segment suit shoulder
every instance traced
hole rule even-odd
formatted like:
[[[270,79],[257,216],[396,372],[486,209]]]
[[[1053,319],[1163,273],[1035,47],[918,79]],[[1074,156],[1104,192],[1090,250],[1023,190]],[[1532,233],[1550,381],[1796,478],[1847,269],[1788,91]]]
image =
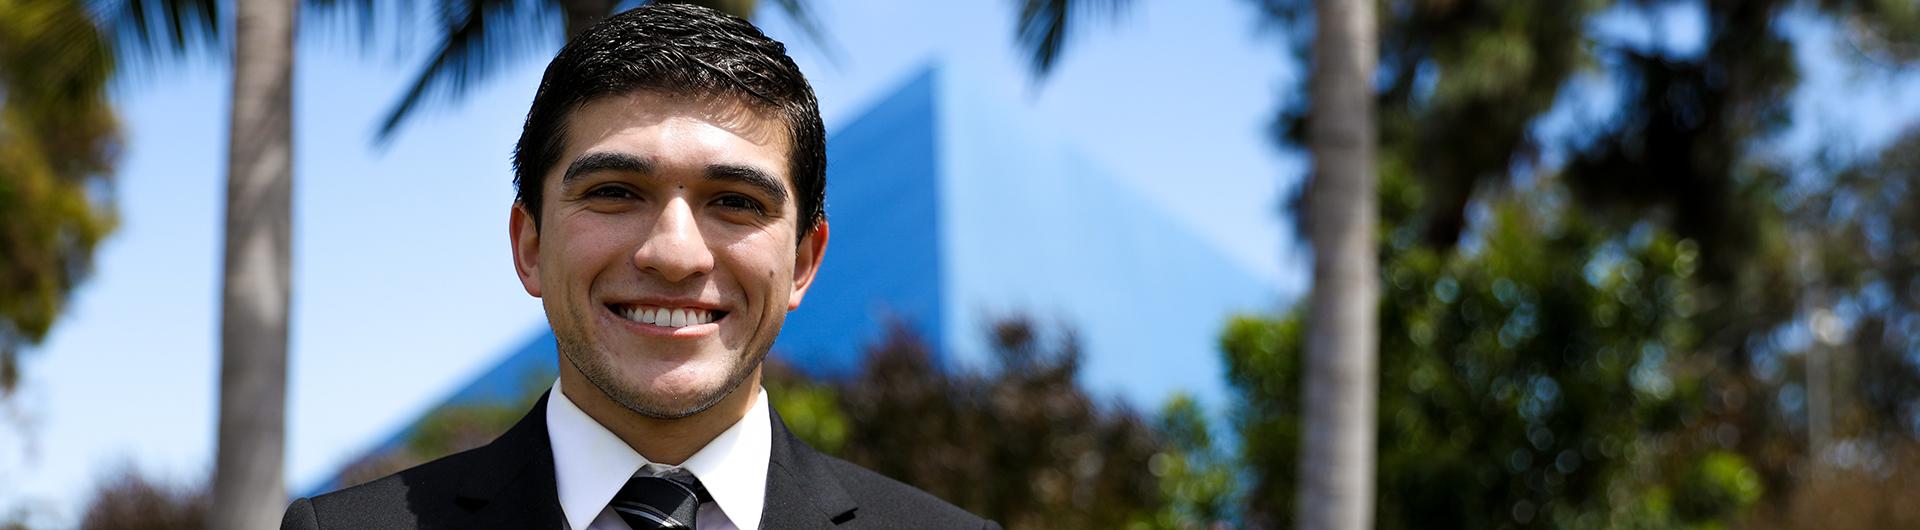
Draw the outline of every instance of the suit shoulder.
[[[998,526],[966,510],[917,488],[855,464],[835,457],[822,455],[840,483],[859,504],[856,519],[863,520],[863,526],[879,528],[952,528],[959,529],[998,528]]]
[[[338,490],[300,501],[309,503],[300,518],[310,522],[300,528],[408,528],[424,526],[420,522],[431,517],[431,507],[448,505],[444,502],[421,502],[444,499],[450,502],[461,479],[473,463],[475,449],[437,459],[361,484]],[[298,503],[287,512],[291,520],[296,508],[302,508]]]

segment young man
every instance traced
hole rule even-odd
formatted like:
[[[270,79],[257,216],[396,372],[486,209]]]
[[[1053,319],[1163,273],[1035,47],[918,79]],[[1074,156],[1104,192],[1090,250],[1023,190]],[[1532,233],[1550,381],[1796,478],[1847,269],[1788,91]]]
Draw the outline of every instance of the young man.
[[[508,226],[516,269],[528,294],[541,298],[558,343],[560,378],[524,419],[493,443],[365,484],[292,504],[283,528],[568,528],[579,530],[639,528],[997,528],[992,524],[920,491],[840,460],[819,454],[788,432],[760,389],[761,366],[789,311],[798,308],[821,262],[830,231],[824,215],[824,132],[811,88],[781,46],[741,19],[685,5],[651,5],[610,17],[569,42],[546,70],[515,153],[517,199]]]

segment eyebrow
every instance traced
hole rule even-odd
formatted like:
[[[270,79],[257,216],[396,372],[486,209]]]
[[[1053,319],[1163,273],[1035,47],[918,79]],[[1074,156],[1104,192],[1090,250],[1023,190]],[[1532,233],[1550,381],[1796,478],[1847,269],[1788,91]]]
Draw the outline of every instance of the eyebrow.
[[[560,185],[564,188],[570,183],[587,174],[602,171],[615,171],[648,174],[652,174],[654,165],[650,159],[624,153],[595,152],[583,155],[572,161],[563,174]]]
[[[708,165],[707,172],[707,179],[742,183],[757,188],[768,196],[776,209],[785,205],[788,197],[785,187],[779,179],[756,168],[747,166],[726,164]]]
[[[655,165],[651,159],[626,153],[608,152],[595,152],[582,155],[569,164],[562,177],[561,184],[562,188],[588,174],[603,171],[615,171],[648,175],[653,174]],[[758,189],[770,198],[776,208],[784,205],[788,199],[787,191],[780,179],[755,167],[733,164],[715,164],[707,166],[706,179],[742,183]]]

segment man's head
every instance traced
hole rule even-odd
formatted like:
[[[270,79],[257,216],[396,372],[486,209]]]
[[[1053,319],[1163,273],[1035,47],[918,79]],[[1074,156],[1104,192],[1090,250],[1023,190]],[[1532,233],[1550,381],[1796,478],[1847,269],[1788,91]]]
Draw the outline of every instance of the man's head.
[[[572,40],[547,68],[515,153],[517,199],[510,223],[516,269],[528,293],[541,298],[565,362],[613,401],[648,418],[673,419],[703,412],[752,379],[790,310],[797,308],[817,269],[829,233],[821,207],[824,191],[824,135],[812,91],[782,46],[740,19],[702,8],[679,5],[651,5],[610,17]]]

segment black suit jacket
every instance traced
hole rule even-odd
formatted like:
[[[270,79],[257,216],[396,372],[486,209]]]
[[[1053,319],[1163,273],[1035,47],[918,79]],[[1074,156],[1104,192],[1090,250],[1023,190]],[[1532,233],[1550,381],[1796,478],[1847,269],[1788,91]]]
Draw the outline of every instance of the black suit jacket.
[[[281,529],[379,529],[448,528],[559,529],[565,526],[563,511],[558,503],[554,466],[545,420],[545,395],[515,426],[488,445],[432,461],[368,483],[315,497],[298,499],[286,510]],[[919,490],[844,461],[818,453],[789,432],[776,412],[772,417],[773,435],[761,529],[994,528],[998,526]]]

